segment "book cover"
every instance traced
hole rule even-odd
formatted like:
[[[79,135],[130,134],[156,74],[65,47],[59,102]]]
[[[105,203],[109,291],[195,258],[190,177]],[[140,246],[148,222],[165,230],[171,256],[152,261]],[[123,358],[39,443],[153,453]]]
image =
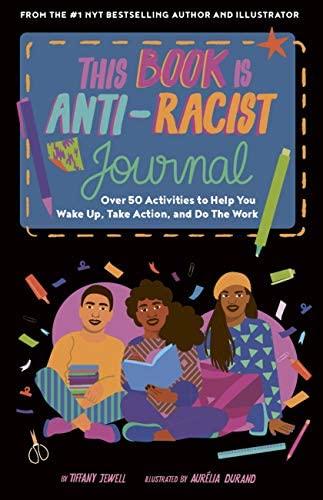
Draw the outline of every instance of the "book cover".
[[[312,450],[317,449],[320,428],[319,393],[320,360],[319,307],[320,184],[319,179],[319,31],[312,25],[318,14],[314,8],[283,6],[252,7],[218,6],[131,8],[97,5],[73,8],[56,4],[54,8],[25,5],[15,9],[11,49],[17,72],[11,111],[16,146],[12,150],[15,161],[12,167],[15,241],[22,254],[14,264],[15,296],[15,466],[25,495],[54,492],[62,498],[138,494],[144,498],[158,495],[249,496],[297,494],[320,485]],[[161,367],[156,379],[131,379],[129,367],[150,365],[151,371]]]
[[[154,385],[158,387],[170,387],[181,375],[182,371],[177,352],[176,346],[170,344],[159,351],[150,363],[127,359],[123,363],[123,367],[126,379],[133,390],[144,391],[147,385]]]

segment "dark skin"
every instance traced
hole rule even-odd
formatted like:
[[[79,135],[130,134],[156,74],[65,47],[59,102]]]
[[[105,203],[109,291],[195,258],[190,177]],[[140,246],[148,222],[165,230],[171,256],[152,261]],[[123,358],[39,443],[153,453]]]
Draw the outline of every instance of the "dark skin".
[[[144,334],[145,338],[154,338],[158,337],[160,331],[165,324],[169,313],[169,308],[163,304],[162,300],[157,298],[155,299],[147,299],[139,300],[137,305],[137,309],[136,316],[138,321],[144,329]]]
[[[226,288],[220,295],[220,299],[222,308],[225,314],[226,320],[228,327],[233,327],[238,325],[242,323],[246,317],[245,310],[248,303],[250,299],[250,295],[246,293],[244,287],[234,285]]]
[[[219,294],[219,299],[226,318],[227,326],[232,327],[236,326],[242,323],[246,317],[245,310],[250,298],[250,297],[245,288],[240,285],[233,285],[228,287]],[[281,419],[271,419],[269,422],[269,429],[272,435],[276,436],[276,432],[281,434],[288,435],[293,432],[295,426],[286,422]]]
[[[160,331],[165,324],[169,311],[168,307],[164,305],[160,299],[143,299],[138,302],[136,315],[138,322],[144,327],[144,338],[151,339],[158,337]],[[178,397],[177,393],[173,392],[168,388],[162,388],[148,385],[146,389],[148,394],[154,398],[158,402],[171,403],[175,403]],[[175,439],[167,429],[162,429],[154,433],[154,441],[175,441]],[[139,355],[133,354],[130,359],[135,359],[141,361],[145,361]]]

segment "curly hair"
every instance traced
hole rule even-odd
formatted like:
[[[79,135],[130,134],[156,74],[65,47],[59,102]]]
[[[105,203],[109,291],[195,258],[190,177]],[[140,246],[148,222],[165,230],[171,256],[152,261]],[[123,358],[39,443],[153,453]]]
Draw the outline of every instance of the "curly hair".
[[[184,306],[178,302],[173,302],[173,294],[171,290],[158,280],[153,281],[145,279],[140,282],[139,286],[134,288],[126,300],[127,312],[128,316],[132,318],[137,326],[142,326],[138,321],[136,314],[137,310],[138,301],[145,299],[157,299],[161,300],[163,304],[169,308],[169,314],[164,325],[159,332],[159,336],[166,341],[166,345],[172,343],[176,345],[180,351],[184,352],[188,351],[195,345],[203,344],[204,336],[201,330],[203,323],[202,317],[197,314],[192,306]]]

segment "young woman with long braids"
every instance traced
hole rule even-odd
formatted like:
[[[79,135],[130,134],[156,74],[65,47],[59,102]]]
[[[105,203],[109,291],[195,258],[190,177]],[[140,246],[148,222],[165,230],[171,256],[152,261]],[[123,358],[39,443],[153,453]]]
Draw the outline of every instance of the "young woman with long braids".
[[[214,287],[214,296],[217,302],[207,328],[204,345],[197,346],[200,359],[210,358],[213,366],[223,371],[245,374],[255,373],[261,375],[263,384],[264,403],[254,404],[246,420],[254,425],[251,434],[262,435],[266,433],[268,428],[274,436],[276,432],[288,435],[293,431],[294,426],[281,420],[282,408],[279,383],[271,328],[269,324],[257,318],[257,306],[251,291],[251,283],[247,276],[241,273],[229,272],[220,277]]]

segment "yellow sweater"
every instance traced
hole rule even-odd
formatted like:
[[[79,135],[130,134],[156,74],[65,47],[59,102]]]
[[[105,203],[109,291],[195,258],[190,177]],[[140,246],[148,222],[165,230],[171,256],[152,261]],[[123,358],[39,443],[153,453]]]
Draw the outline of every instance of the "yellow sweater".
[[[47,366],[55,370],[68,386],[68,369],[70,365],[75,364],[82,364],[80,365],[93,364],[98,365],[99,369],[99,381],[103,389],[103,393],[100,399],[100,401],[117,392],[122,391],[121,382],[121,365],[124,353],[124,345],[122,341],[106,334],[92,334],[81,331],[77,331],[64,335],[55,345],[50,356]],[[78,402],[82,406],[83,400],[78,397]]]

